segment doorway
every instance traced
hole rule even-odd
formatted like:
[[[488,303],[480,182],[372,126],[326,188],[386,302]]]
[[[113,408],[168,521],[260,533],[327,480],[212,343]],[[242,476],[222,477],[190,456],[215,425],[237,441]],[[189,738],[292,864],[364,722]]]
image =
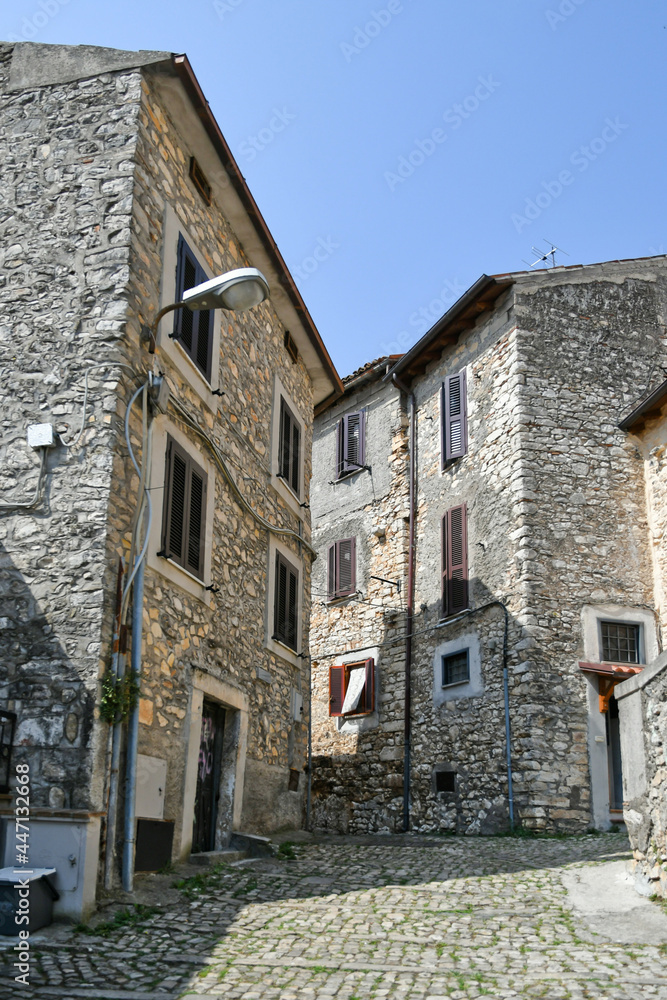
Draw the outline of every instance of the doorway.
[[[225,726],[225,709],[218,703],[204,698],[202,713],[193,826],[192,853],[198,853],[216,850],[216,832],[221,772],[224,730]]]
[[[607,754],[609,782],[609,789],[610,811],[614,813],[622,813],[623,805],[623,791],[620,728],[618,702],[612,694],[609,698],[608,709],[605,716],[606,720]]]

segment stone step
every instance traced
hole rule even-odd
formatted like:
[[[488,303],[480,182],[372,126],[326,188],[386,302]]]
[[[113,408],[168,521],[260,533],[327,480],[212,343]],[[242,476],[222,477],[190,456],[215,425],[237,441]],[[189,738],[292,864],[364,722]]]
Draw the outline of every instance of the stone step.
[[[246,856],[254,858],[275,856],[277,850],[270,838],[241,832],[234,832],[231,837],[230,846],[235,849],[244,851]]]
[[[225,850],[202,852],[191,854],[189,860],[191,864],[203,866],[212,866],[221,863],[230,863],[239,861],[248,857],[248,852],[244,850],[234,849],[225,849]]]

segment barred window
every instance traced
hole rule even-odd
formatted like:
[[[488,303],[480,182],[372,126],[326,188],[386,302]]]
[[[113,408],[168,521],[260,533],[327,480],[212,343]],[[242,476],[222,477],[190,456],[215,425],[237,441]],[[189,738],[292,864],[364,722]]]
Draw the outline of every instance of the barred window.
[[[601,660],[619,663],[640,663],[640,626],[636,624],[627,624],[610,621],[600,621],[601,637]]]
[[[468,682],[470,678],[469,665],[469,654],[467,648],[442,657],[442,687],[456,684]]]

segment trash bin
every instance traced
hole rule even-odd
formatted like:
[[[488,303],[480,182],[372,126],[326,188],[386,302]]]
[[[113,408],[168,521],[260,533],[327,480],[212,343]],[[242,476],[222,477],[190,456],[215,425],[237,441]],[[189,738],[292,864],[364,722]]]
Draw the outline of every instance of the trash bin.
[[[56,868],[39,868],[31,869],[27,872],[8,867],[0,869],[0,935],[9,936],[18,936],[20,930],[26,930],[31,933],[52,923],[53,902],[59,898],[59,894],[49,880],[49,876],[55,874]],[[22,918],[20,923],[15,922],[17,917]],[[28,916],[27,922],[24,915]]]

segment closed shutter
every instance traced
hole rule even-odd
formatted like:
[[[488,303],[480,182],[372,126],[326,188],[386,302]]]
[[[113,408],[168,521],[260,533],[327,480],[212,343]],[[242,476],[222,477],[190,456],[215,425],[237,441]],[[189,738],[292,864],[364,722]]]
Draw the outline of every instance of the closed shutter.
[[[279,434],[279,447],[278,460],[279,476],[284,479],[298,497],[300,489],[300,444],[301,428],[285,401],[281,398],[280,411]]]
[[[329,546],[328,553],[328,599],[330,600],[351,595],[356,592],[356,538],[348,538],[336,542]]]
[[[464,368],[461,372],[447,377],[442,387],[441,394],[442,432],[442,465],[467,453],[467,401],[466,372]]]
[[[163,513],[162,554],[188,570],[203,580],[205,548],[205,524],[207,475],[173,439],[168,438],[166,460],[166,472]]]
[[[290,564],[277,552],[275,568],[274,624],[273,637],[296,651],[298,643],[299,574],[297,569]]]
[[[337,478],[346,473],[356,471],[365,464],[365,411],[363,410],[348,415],[342,418],[337,427],[337,454],[336,458],[337,472]]]
[[[341,716],[345,693],[345,668],[342,666],[331,666],[329,672],[329,716]]]
[[[467,522],[467,512],[466,505],[462,504],[447,511],[443,519],[442,543],[443,559],[443,614],[448,617],[468,608]]]
[[[209,382],[211,377],[213,329],[214,316],[211,310],[191,310],[186,306],[174,312],[174,330],[173,337],[178,340]],[[206,274],[183,237],[179,235],[177,251],[176,286],[176,299],[180,302],[185,291],[207,280]]]

